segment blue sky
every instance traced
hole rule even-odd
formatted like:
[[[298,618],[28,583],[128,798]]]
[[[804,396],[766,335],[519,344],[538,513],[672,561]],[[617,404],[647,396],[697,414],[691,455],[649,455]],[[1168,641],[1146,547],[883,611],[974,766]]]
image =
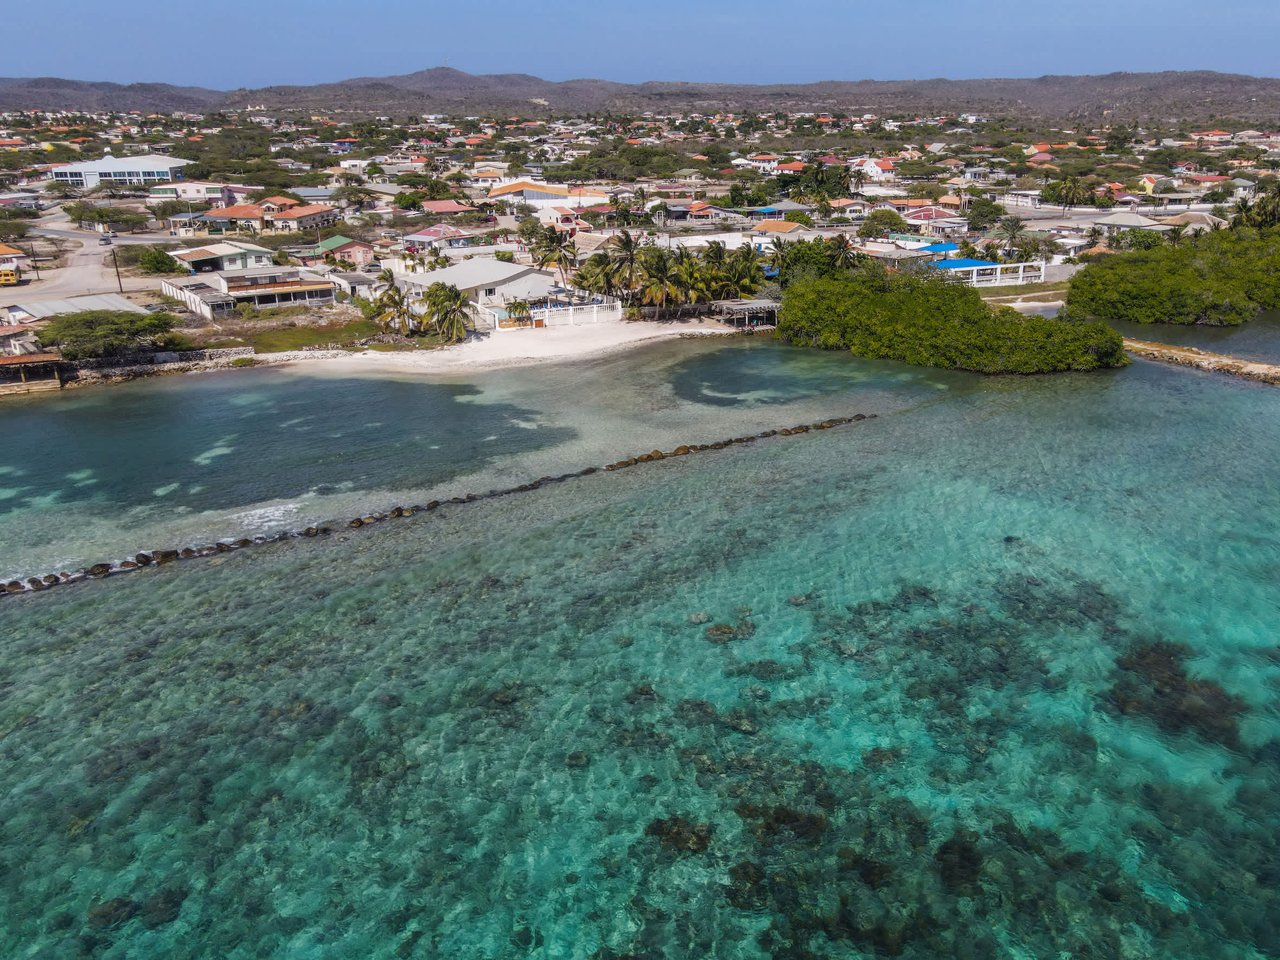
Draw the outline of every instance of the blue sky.
[[[1274,50],[1280,38],[1280,3],[1275,0],[1059,0],[897,0],[594,0],[228,0],[148,4],[125,13],[98,0],[51,0],[46,3],[6,4],[2,22],[9,36],[48,40],[6,45],[0,73],[10,76],[61,76],[84,80],[153,81],[227,88],[399,74],[441,64],[476,73],[525,72],[555,80],[587,77],[631,81],[651,79],[738,82],[800,82],[829,79],[969,78],[1173,69],[1207,69],[1275,76]]]

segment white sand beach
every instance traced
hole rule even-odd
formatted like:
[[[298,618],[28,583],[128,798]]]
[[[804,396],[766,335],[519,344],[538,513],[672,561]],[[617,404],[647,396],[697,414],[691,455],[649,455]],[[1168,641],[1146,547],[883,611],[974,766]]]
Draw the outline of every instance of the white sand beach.
[[[287,364],[305,363],[309,373],[393,372],[398,373],[458,373],[483,369],[560,361],[607,354],[649,342],[686,335],[707,336],[731,334],[733,329],[719,322],[702,319],[659,322],[610,322],[580,326],[504,331],[473,339],[456,346],[434,350],[385,352],[370,350],[338,356],[328,353],[314,359],[295,353],[284,355],[260,354],[261,361]]]

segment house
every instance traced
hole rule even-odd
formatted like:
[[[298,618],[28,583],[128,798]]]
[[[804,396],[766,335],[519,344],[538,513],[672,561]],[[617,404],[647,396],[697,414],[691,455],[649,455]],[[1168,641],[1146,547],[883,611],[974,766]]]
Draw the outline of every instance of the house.
[[[14,324],[0,325],[0,356],[16,356],[38,354],[40,350],[38,339],[34,330],[30,325]]]
[[[313,247],[298,252],[294,255],[306,266],[311,266],[325,262],[327,257],[332,256],[335,260],[348,262],[357,266],[367,265],[375,260],[375,252],[372,245],[363,241],[356,240],[340,235],[323,240]]]
[[[570,187],[558,184],[543,183],[527,179],[522,179],[491,189],[488,194],[489,200],[502,200],[515,204],[523,203],[538,208],[550,206],[562,206],[585,207],[608,201],[608,195],[601,191]]]
[[[251,233],[261,233],[265,229],[266,213],[261,206],[250,204],[237,204],[208,211],[190,218],[186,218],[185,222],[194,229],[204,229],[211,234],[218,234],[246,230]],[[175,222],[180,218],[174,217],[170,222]]]
[[[269,215],[269,220],[272,230],[297,232],[330,226],[338,222],[340,214],[336,208],[322,204],[293,205]]]
[[[476,213],[476,208],[451,199],[443,200],[426,200],[421,202],[421,210],[426,214],[442,216],[451,216],[463,213]]]
[[[190,249],[173,251],[170,255],[186,266],[193,273],[219,272],[269,266],[273,261],[273,251],[244,241],[222,241]]]
[[[413,251],[421,251],[433,248],[470,246],[477,234],[448,224],[442,223],[408,234],[403,238],[406,249]]]
[[[182,302],[191,312],[210,320],[229,315],[242,305],[257,309],[295,305],[322,306],[334,303],[335,284],[327,278],[300,268],[272,266],[204,274],[181,278],[166,278],[161,285],[161,292]]]
[[[158,203],[168,201],[178,201],[217,207],[234,205],[245,200],[247,196],[261,188],[253,186],[203,181],[176,181],[150,186],[148,193],[148,203]]]
[[[514,300],[534,301],[547,298],[559,282],[555,273],[530,266],[480,257],[456,263],[444,268],[424,273],[395,273],[395,286],[418,298],[434,283],[442,283],[456,287],[474,304],[489,308],[502,306]]]
[[[67,164],[54,168],[52,178],[55,182],[79,189],[90,190],[102,184],[131,185],[149,185],[170,182],[181,178],[182,168],[194,161],[155,155],[145,155],[125,157],[108,156],[101,159]]]
[[[860,158],[848,162],[851,174],[862,173],[869,183],[886,183],[896,180],[897,176],[894,161],[890,159]]]

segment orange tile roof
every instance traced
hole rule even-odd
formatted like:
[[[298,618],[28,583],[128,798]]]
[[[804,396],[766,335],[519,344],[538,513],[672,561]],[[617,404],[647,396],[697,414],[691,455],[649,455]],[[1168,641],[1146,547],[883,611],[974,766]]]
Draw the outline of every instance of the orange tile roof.
[[[772,220],[766,220],[758,223],[754,229],[754,232],[767,233],[789,233],[802,228],[801,224],[788,221]]]
[[[295,206],[274,215],[274,219],[294,219],[329,212],[333,212],[335,208],[322,204],[312,204],[303,206]]]
[[[236,219],[260,219],[266,214],[261,207],[251,204],[239,204],[209,211],[206,216],[217,218]]]
[[[25,252],[17,248],[4,244],[0,244],[0,256],[26,256]]]

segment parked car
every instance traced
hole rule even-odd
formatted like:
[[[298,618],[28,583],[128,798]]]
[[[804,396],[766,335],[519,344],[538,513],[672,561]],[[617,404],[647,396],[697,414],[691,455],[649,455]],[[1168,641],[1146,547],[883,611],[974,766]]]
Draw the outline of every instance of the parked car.
[[[99,245],[111,245],[113,240],[108,236],[103,236],[98,241]]]
[[[113,239],[118,238],[118,233],[115,231],[111,231],[106,234],[106,236]]]

